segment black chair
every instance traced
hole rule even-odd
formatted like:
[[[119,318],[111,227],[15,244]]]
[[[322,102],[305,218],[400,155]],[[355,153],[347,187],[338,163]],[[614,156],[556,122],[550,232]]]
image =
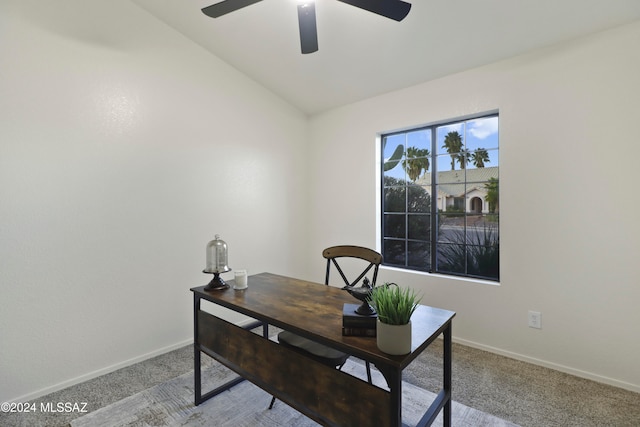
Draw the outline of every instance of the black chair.
[[[346,287],[353,287],[363,279],[367,273],[373,269],[373,276],[369,286],[375,287],[379,267],[382,262],[382,255],[375,251],[364,247],[348,245],[328,247],[323,252],[323,257],[327,259],[325,285],[329,285],[330,272],[332,264],[340,275]],[[323,364],[341,369],[350,355],[287,331],[283,331],[278,334],[278,340],[280,344],[303,354]],[[354,281],[350,281],[338,261],[341,258],[364,261],[366,263],[356,262],[366,266]],[[366,366],[368,382],[371,383],[370,363],[366,361]],[[271,409],[275,401],[274,396],[269,407]]]

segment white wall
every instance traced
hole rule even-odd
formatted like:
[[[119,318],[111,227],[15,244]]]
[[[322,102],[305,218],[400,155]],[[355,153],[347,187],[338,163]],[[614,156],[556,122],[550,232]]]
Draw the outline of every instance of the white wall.
[[[333,244],[352,243],[376,247],[376,133],[497,109],[500,111],[501,284],[497,286],[437,276],[384,269],[378,279],[413,286],[425,294],[425,303],[457,311],[453,329],[456,340],[640,392],[640,383],[638,326],[640,322],[640,283],[637,257],[640,234],[637,197],[639,150],[635,128],[640,114],[640,21],[627,26],[343,107],[312,118],[311,125],[311,158],[317,159],[313,173],[309,259],[317,258],[322,248]],[[527,327],[527,310],[542,312],[542,330]],[[314,263],[309,277],[322,277],[322,263]]]
[[[206,243],[218,232],[229,246],[229,265],[256,273],[267,270],[302,276],[304,266],[298,247],[304,239],[305,198],[302,153],[307,140],[307,120],[304,115],[125,0],[97,2],[20,0],[0,2],[0,299],[0,401],[31,398],[146,357],[186,344],[192,337],[192,303],[190,287],[206,284],[212,277],[203,273]]]
[[[640,391],[640,372],[637,368],[640,289],[635,261],[640,230],[635,218],[636,166],[640,152],[634,133],[640,95],[639,23],[333,110],[307,121],[302,114],[124,0],[106,2],[6,0],[0,6],[0,401],[30,398],[186,343],[191,339],[191,286],[206,284],[210,277],[202,274],[206,242],[219,232],[229,245],[231,268],[247,267],[252,273],[269,270],[317,280],[323,277],[322,248],[333,244],[350,243],[376,247],[376,133],[494,109],[501,113],[501,192],[502,280],[499,286],[384,269],[380,277],[420,288],[430,304],[458,311],[453,330],[457,340]],[[526,327],[528,309],[542,311],[542,331]]]

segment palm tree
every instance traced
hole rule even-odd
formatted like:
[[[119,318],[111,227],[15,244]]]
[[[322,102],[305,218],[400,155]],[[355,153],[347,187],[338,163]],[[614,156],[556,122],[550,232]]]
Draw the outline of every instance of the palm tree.
[[[471,161],[471,154],[469,150],[465,148],[465,149],[460,150],[460,152],[457,156],[457,160],[459,161],[461,169],[465,169],[467,164]]]
[[[429,168],[430,164],[429,159],[430,153],[428,149],[418,149],[415,147],[408,147],[406,154],[407,159],[402,161],[402,165],[411,181],[415,181],[421,175],[423,170],[426,172]]]
[[[489,157],[487,150],[483,148],[477,148],[473,153],[471,157],[471,159],[475,167],[480,168],[484,168],[485,166],[485,162],[487,162],[490,160]]]
[[[455,170],[455,161],[456,163],[458,153],[461,151],[463,145],[462,140],[462,136],[456,131],[451,131],[445,135],[443,148],[447,150],[451,157],[451,170]]]
[[[489,178],[489,182],[484,185],[487,190],[487,195],[484,197],[489,205],[489,209],[490,213],[494,213],[498,210],[499,196],[499,180],[494,177]]]

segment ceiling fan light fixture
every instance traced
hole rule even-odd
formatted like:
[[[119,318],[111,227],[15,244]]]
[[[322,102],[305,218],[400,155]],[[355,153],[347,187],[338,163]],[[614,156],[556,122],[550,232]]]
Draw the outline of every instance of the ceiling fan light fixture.
[[[299,0],[297,5],[301,47],[302,54],[312,53],[318,50],[317,30],[315,8],[315,0]],[[339,1],[393,20],[400,21],[406,17],[411,8],[411,4],[400,0],[337,0]],[[261,1],[262,0],[224,0],[204,8],[201,11],[208,16],[214,18],[218,17]]]

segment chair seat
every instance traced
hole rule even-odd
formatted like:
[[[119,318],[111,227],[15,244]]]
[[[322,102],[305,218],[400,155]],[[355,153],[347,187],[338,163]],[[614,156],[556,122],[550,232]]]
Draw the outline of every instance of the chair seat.
[[[378,269],[383,259],[381,254],[371,249],[359,246],[349,245],[340,245],[327,248],[323,251],[323,257],[327,259],[326,268],[325,285],[329,285],[329,276],[332,263],[335,267],[346,285],[343,289],[353,288],[373,267],[373,278],[370,287],[375,287]],[[282,345],[319,362],[340,370],[350,356],[342,352],[287,331],[283,331],[278,334],[278,341]],[[356,262],[365,261],[366,267],[355,280],[349,281],[338,262],[338,258],[353,258]],[[367,377],[369,384],[372,384],[369,360],[366,363]],[[273,408],[276,398],[273,396],[269,409]]]
[[[281,344],[291,348],[302,353],[306,353],[314,359],[324,364],[334,367],[343,365],[350,355],[337,350],[287,331],[283,331],[278,334],[278,340]]]

